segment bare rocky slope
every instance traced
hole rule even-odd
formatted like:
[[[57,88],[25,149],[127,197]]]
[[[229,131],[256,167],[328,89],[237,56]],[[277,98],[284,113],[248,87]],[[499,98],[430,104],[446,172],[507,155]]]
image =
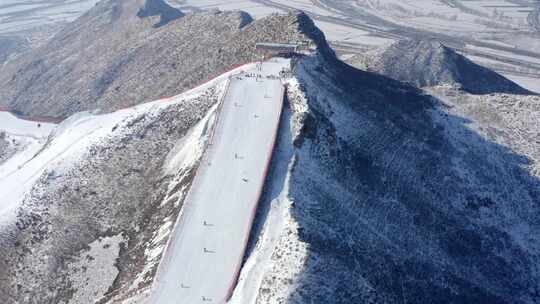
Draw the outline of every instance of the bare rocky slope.
[[[63,117],[84,110],[100,109],[108,111],[180,93],[238,64],[249,62],[261,58],[255,51],[255,43],[263,41],[295,41],[302,38],[290,27],[296,21],[294,17],[273,17],[255,21],[245,12],[223,12],[215,11],[186,15],[169,7],[161,1],[154,0],[150,1],[105,0],[98,3],[94,8],[59,32],[49,43],[4,67],[0,72],[0,104],[25,115]],[[165,12],[160,17],[156,15],[160,10]]]
[[[13,153],[12,153],[11,149],[10,144],[6,139],[2,138],[2,134],[0,132],[0,164],[1,164],[7,159],[12,156]]]
[[[530,92],[496,72],[476,64],[437,41],[424,39],[406,39],[397,42],[387,47],[350,59],[352,65],[420,87],[440,85],[446,84],[459,86],[464,91],[475,94],[501,93],[520,94],[530,94]]]

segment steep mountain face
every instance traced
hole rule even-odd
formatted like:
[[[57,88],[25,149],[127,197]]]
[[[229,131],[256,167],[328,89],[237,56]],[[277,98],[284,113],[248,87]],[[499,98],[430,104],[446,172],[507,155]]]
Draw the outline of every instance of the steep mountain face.
[[[174,20],[162,16],[179,15],[177,11],[166,10],[161,16],[145,17],[162,11],[160,1],[150,1],[145,4],[140,1],[107,0],[99,3],[90,11],[60,32],[46,45],[3,68],[0,74],[0,104],[14,111],[33,116],[65,117],[78,111],[99,109],[109,111],[168,96],[173,96],[197,85],[203,81],[228,70],[233,66],[260,59],[255,49],[255,42],[268,41],[286,42],[302,40],[306,37],[296,30],[296,24],[306,17],[294,15],[272,16],[254,22],[248,14],[241,12],[206,12],[188,15]],[[170,21],[163,25],[163,18]]]
[[[474,94],[502,93],[519,94],[530,94],[530,92],[504,77],[486,68],[476,64],[449,48],[436,41],[430,40],[401,40],[381,50],[376,51],[366,56],[360,56],[351,60],[353,65],[420,87],[433,86],[447,84],[459,86],[465,91]]]
[[[248,287],[258,289],[255,303],[475,303],[535,303],[539,302],[540,204],[540,156],[537,148],[540,141],[537,121],[540,116],[540,100],[537,96],[499,95],[475,96],[456,90],[453,98],[434,98],[449,90],[443,88],[431,95],[383,76],[356,70],[339,62],[319,56],[298,61],[294,74],[296,79],[289,83],[289,108],[281,129],[279,146],[274,159],[259,218],[260,226],[253,239],[257,243],[247,261],[242,279]],[[236,294],[245,300],[250,293],[238,289]]]

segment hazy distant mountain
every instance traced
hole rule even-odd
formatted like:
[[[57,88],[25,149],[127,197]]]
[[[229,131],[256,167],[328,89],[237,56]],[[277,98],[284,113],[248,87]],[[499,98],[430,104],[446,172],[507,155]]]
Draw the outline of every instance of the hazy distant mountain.
[[[460,86],[464,90],[470,93],[477,94],[496,93],[529,94],[530,92],[501,75],[494,72],[473,62],[437,41],[431,40],[409,40],[400,40],[386,48],[351,59],[352,64],[362,65],[368,70],[421,87],[447,84]]]

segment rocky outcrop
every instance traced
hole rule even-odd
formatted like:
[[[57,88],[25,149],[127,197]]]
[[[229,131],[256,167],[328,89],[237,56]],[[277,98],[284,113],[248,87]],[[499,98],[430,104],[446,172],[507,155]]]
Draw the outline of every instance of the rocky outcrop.
[[[13,152],[11,151],[10,150],[10,143],[3,137],[5,137],[5,133],[1,131],[0,132],[0,164],[1,164],[6,160],[12,156]]]
[[[155,27],[159,27],[164,25],[171,21],[175,20],[184,16],[184,14],[179,10],[172,7],[162,0],[146,0],[145,4],[137,13],[137,17],[143,18],[153,16],[160,16],[160,21],[153,26]]]

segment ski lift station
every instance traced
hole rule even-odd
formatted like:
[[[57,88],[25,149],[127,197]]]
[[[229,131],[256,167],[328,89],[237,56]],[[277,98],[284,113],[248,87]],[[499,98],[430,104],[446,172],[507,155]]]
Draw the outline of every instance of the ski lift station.
[[[307,43],[273,43],[264,42],[255,44],[256,50],[266,57],[271,56],[288,56],[299,53],[307,47],[303,46]]]

